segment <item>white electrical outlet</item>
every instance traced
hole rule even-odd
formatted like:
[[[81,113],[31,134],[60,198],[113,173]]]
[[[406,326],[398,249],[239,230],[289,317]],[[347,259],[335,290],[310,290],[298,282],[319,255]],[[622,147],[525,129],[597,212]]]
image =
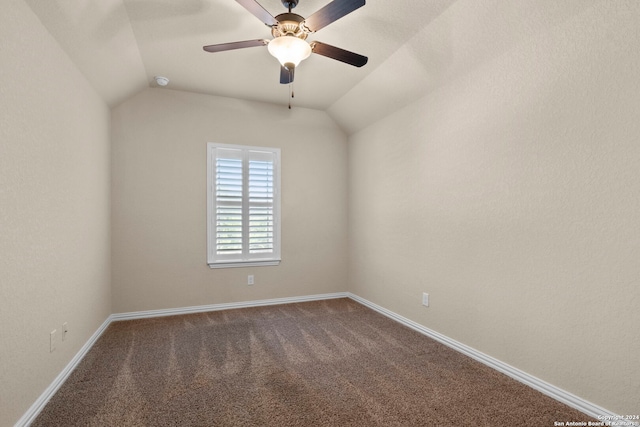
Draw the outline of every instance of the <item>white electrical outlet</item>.
[[[254,285],[254,275],[248,275],[248,282],[247,280],[248,285]]]
[[[55,328],[54,330],[50,332],[50,352],[53,352],[55,349],[55,343],[57,330]]]
[[[65,341],[66,336],[68,332],[68,323],[66,322],[64,322],[62,326],[62,341]]]
[[[423,293],[422,296],[422,305],[428,307],[429,305],[429,294],[427,293]]]

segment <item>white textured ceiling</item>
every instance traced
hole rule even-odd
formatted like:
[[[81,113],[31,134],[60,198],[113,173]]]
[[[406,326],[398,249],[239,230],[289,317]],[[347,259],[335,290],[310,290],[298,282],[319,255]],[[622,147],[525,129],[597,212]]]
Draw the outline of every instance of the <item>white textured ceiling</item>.
[[[348,133],[356,132],[372,122],[443,85],[452,82],[522,42],[528,40],[591,6],[596,0],[368,0],[365,6],[309,36],[309,41],[316,40],[368,56],[368,65],[358,68],[318,55],[312,55],[296,69],[294,106],[324,110]],[[170,78],[169,88],[214,95],[281,104],[285,109],[288,102],[288,86],[279,84],[279,64],[263,46],[216,53],[203,52],[202,46],[206,45],[271,37],[269,28],[234,0],[24,0],[109,105],[114,106],[146,87],[155,86],[154,76],[161,75]],[[301,0],[294,12],[306,17],[328,4],[331,0]],[[280,0],[257,0],[273,16],[286,11]]]

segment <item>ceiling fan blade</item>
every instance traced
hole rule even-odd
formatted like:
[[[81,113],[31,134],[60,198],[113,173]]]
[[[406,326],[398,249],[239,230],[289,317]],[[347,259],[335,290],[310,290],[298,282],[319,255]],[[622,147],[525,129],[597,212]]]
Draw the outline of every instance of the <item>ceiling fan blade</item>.
[[[304,22],[306,28],[312,32],[315,32],[348,14],[365,5],[365,0],[334,0],[307,18]]]
[[[280,83],[283,84],[288,84],[293,82],[294,80],[294,76],[295,68],[289,69],[281,65],[280,70]]]
[[[259,19],[268,26],[278,25],[278,21],[265,9],[255,0],[235,0],[251,13]]]
[[[311,43],[312,52],[324,56],[358,67],[363,67],[368,61],[368,57],[354,53],[343,49],[319,42],[315,41]]]
[[[227,43],[204,46],[203,47],[204,50],[212,53],[224,51],[244,48],[251,47],[264,46],[268,44],[268,40],[264,39],[255,39],[257,40],[252,40],[236,42]]]

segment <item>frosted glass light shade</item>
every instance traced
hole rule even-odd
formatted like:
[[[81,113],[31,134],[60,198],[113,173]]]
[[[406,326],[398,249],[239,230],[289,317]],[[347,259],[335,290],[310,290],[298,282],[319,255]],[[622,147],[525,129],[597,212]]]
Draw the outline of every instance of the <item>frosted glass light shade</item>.
[[[308,57],[311,53],[311,47],[306,41],[294,36],[280,36],[270,41],[268,45],[269,53],[277,59],[282,66],[288,66],[285,64],[292,64],[296,68],[300,62]]]

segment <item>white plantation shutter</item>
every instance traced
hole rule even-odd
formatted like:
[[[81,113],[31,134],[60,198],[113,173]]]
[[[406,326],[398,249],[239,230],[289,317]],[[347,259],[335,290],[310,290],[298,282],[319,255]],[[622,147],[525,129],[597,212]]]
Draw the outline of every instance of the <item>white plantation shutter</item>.
[[[242,238],[243,225],[242,216],[243,178],[242,151],[238,150],[220,149],[216,153],[215,166],[215,192],[216,196],[215,225],[216,255],[232,255],[241,254],[243,249]]]
[[[249,152],[249,243],[248,241],[250,254],[269,253],[273,253],[274,247],[274,164],[274,153],[265,153]]]
[[[212,268],[254,265],[276,265],[280,262],[279,231],[279,160],[280,154],[279,149],[240,146],[209,143],[208,149],[208,263]]]

